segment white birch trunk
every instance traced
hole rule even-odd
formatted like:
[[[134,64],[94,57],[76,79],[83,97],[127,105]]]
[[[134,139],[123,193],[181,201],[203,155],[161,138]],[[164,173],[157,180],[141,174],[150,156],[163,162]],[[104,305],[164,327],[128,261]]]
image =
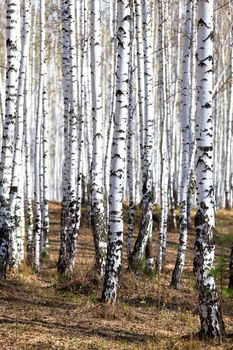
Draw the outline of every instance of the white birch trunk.
[[[13,161],[15,138],[16,107],[17,101],[17,94],[19,71],[20,31],[20,2],[8,0],[6,12],[7,17],[6,32],[7,59],[6,80],[5,112],[2,147],[1,152],[0,177],[0,200],[1,204],[0,211],[0,278],[5,277],[8,254],[8,250],[11,230],[11,223],[9,199],[11,188]]]
[[[164,39],[164,10],[162,1],[159,1],[159,32],[158,36],[159,42],[159,85],[160,122],[161,124],[160,128],[161,132],[160,141],[160,207],[160,217],[159,236],[157,260],[157,269],[158,273],[162,272],[164,267],[166,254],[167,230],[168,206],[168,160],[167,137],[167,116],[166,93],[166,73],[164,68],[166,60],[165,59],[165,52],[164,48],[165,44]]]
[[[103,171],[103,117],[102,94],[101,64],[102,56],[102,52],[100,12],[100,0],[91,0],[91,66],[92,88],[92,104],[93,126],[93,147],[92,168],[91,189],[90,187],[92,208],[91,210],[93,231],[94,237],[96,256],[96,273],[101,280],[104,276],[106,263],[107,247],[107,233],[106,220],[104,208]]]
[[[141,264],[147,245],[147,267],[153,270],[154,262],[151,249],[151,241],[153,221],[152,219],[153,203],[152,178],[153,157],[152,157],[154,148],[153,146],[154,142],[153,133],[154,129],[153,98],[153,89],[152,66],[153,60],[152,43],[151,20],[151,2],[148,0],[143,0],[143,40],[144,62],[144,104],[143,102],[144,109],[143,113],[144,117],[143,157],[142,160],[143,162],[142,171],[143,169],[142,180],[143,209],[141,226],[138,237],[135,244],[134,250],[132,254],[132,265],[136,267]]]
[[[186,3],[186,16],[185,20],[184,43],[183,62],[182,85],[182,178],[181,182],[180,215],[180,237],[176,262],[172,277],[172,284],[175,288],[179,288],[180,284],[181,276],[183,271],[185,260],[186,247],[187,243],[188,225],[188,220],[187,216],[188,212],[187,203],[188,198],[189,182],[190,149],[190,79],[190,60],[191,38],[192,7],[192,1],[188,0]]]
[[[135,214],[136,207],[135,202],[135,194],[134,196],[135,188],[134,184],[135,182],[135,170],[134,166],[135,160],[134,158],[135,154],[135,140],[134,119],[135,107],[134,109],[133,86],[133,79],[134,73],[133,75],[134,69],[133,64],[134,60],[133,51],[133,43],[134,31],[133,27],[134,23],[133,22],[131,30],[131,49],[129,63],[129,96],[128,117],[128,121],[127,144],[127,179],[129,202],[129,209],[128,232],[126,245],[126,249],[129,265],[131,261],[131,244],[133,235]]]
[[[79,177],[79,171],[77,161],[78,158],[77,153],[77,130],[78,108],[78,89],[76,63],[77,65],[76,42],[75,8],[73,0],[64,0],[62,12],[63,16],[63,70],[64,92],[64,125],[68,140],[68,145],[65,141],[65,155],[63,175],[63,201],[62,216],[61,239],[60,252],[58,264],[58,269],[60,273],[72,273],[75,266],[75,262],[77,246],[77,235],[79,222],[78,219],[78,200],[80,203],[80,190],[77,184],[77,172]]]
[[[194,192],[195,184],[194,186],[195,181],[194,174],[195,174],[194,170],[195,164],[195,126],[196,104],[196,81],[195,77],[196,69],[196,60],[195,56],[196,50],[196,34],[195,30],[196,16],[196,7],[195,0],[192,7],[192,21],[191,36],[190,71],[190,126],[189,130],[190,134],[189,139],[190,137],[190,166],[188,198],[187,211],[188,228],[191,226],[191,207],[195,205],[195,190]]]
[[[31,151],[30,146],[31,148],[30,125],[31,118],[30,111],[31,113],[29,101],[30,96],[29,91],[29,68],[27,71],[27,75],[25,83],[25,89],[24,96],[25,100],[24,107],[24,119],[25,151],[25,193],[26,211],[27,233],[26,231],[27,239],[27,262],[30,266],[32,264],[33,248],[33,219],[32,196],[32,191],[31,168]]]
[[[21,217],[21,207],[22,201],[21,199],[23,191],[22,191],[24,179],[23,174],[24,174],[23,163],[23,140],[24,118],[24,106],[25,96],[24,98],[25,88],[26,70],[27,66],[29,51],[30,32],[31,20],[30,12],[31,10],[31,0],[24,0],[23,13],[23,31],[22,38],[23,42],[21,56],[18,85],[18,94],[16,112],[16,120],[15,145],[13,162],[12,181],[10,196],[10,210],[12,223],[11,267],[17,268],[20,261],[18,251],[17,235],[20,235],[20,230],[22,234],[23,229],[22,225],[23,221]]]
[[[61,221],[60,242],[60,246],[59,257],[57,265],[59,272],[64,272],[66,264],[66,248],[67,236],[68,224],[69,224],[67,215],[69,203],[69,166],[69,122],[70,98],[71,81],[70,66],[70,47],[69,24],[69,13],[68,0],[64,0],[62,4],[62,62],[63,84],[64,111],[64,160],[63,164],[62,185],[62,200]]]
[[[138,106],[140,126],[140,150],[141,160],[143,160],[143,156],[144,150],[143,151],[144,141],[144,103],[145,99],[144,92],[144,59],[143,44],[142,21],[142,10],[141,1],[143,0],[136,0],[134,1],[135,7],[135,28],[136,36],[137,58],[137,72],[138,84],[137,88],[138,96]],[[141,167],[143,167],[143,164],[141,164]]]
[[[228,144],[227,151],[227,160],[226,181],[226,207],[229,207],[228,208],[232,206],[231,198],[231,194],[232,188],[231,190],[232,182],[232,173],[230,174],[231,157],[232,137],[232,133],[233,111],[233,83],[231,86],[231,96],[229,114],[229,121],[228,128],[229,132],[227,140]],[[233,245],[232,247],[230,256],[229,271],[229,288],[233,289]],[[230,41],[231,48],[230,46],[231,52],[231,71],[232,83],[233,81],[233,25],[232,23],[231,34],[231,43]]]
[[[128,77],[130,50],[130,30],[131,14],[130,1],[126,0],[118,0],[118,29],[117,33],[118,47],[118,52],[116,76],[116,107],[114,119],[114,129],[112,145],[111,167],[110,180],[109,207],[109,240],[106,271],[103,291],[102,296],[102,300],[109,303],[115,303],[117,295],[118,281],[121,268],[121,261],[123,237],[123,206],[122,206],[124,190],[125,167],[126,157],[126,133],[128,114]]]
[[[227,141],[226,156],[226,164],[225,183],[225,208],[229,210],[232,206],[231,199],[231,160],[232,138],[232,134],[233,112],[233,83],[231,84],[230,103],[230,104],[227,127],[227,136],[226,143]],[[230,37],[230,44],[231,64],[231,81],[233,82],[233,24],[232,27]],[[233,20],[233,14],[231,17],[232,17]],[[233,6],[232,9],[233,11]]]
[[[39,78],[38,101],[37,109],[36,128],[35,153],[35,212],[34,235],[34,247],[33,266],[36,271],[39,271],[40,267],[41,250],[43,239],[42,234],[43,236],[43,218],[42,214],[43,208],[43,174],[42,141],[43,115],[43,96],[44,88],[45,58],[45,7],[44,0],[40,0],[40,65]]]
[[[113,133],[113,117],[115,109],[116,98],[115,94],[116,84],[116,73],[115,75],[116,69],[117,54],[116,25],[116,11],[117,3],[116,1],[110,2],[109,17],[110,30],[111,50],[110,52],[111,56],[110,64],[109,68],[110,72],[110,84],[109,89],[111,93],[110,106],[110,112],[108,120],[108,125],[106,138],[107,138],[105,150],[104,169],[104,183],[105,187],[106,209],[105,208],[106,215],[106,220],[108,225],[109,217],[109,202],[108,197],[109,191],[109,187],[111,154],[111,148]]]
[[[215,227],[213,169],[213,127],[212,104],[212,86],[213,64],[213,0],[199,0],[198,7],[198,24],[197,69],[197,99],[196,136],[197,148],[196,163],[197,185],[197,211],[195,219],[196,232],[196,236],[194,267],[194,271],[196,278],[199,295],[199,312],[201,324],[200,336],[203,338],[221,338],[224,332],[224,325],[222,319],[218,296],[214,277],[212,272],[214,268],[214,256],[215,248],[213,240],[214,229]]]
[[[48,111],[48,100],[47,67],[46,44],[45,32],[44,31],[43,43],[42,41],[44,55],[43,68],[43,108],[42,127],[41,131],[42,153],[42,174],[41,174],[43,186],[42,189],[41,207],[42,223],[42,228],[41,235],[42,233],[41,248],[41,255],[44,256],[48,254],[49,244],[49,238],[48,240],[49,232],[49,208],[48,204],[49,200],[49,168],[48,170],[49,164],[49,147],[48,130],[49,126]],[[45,28],[46,9],[45,5],[41,8],[43,19],[44,26]]]

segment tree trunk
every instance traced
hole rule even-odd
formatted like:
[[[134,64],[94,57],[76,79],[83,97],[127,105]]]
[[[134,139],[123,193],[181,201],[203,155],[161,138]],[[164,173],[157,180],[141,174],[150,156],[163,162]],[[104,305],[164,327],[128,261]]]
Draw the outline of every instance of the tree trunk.
[[[228,118],[227,127],[227,138],[226,143],[227,141],[226,158],[226,163],[225,184],[225,207],[226,209],[230,209],[232,205],[231,200],[231,161],[232,139],[232,134],[233,112],[233,25],[232,25],[230,37],[230,41],[231,63],[231,78],[232,84],[231,84],[230,105]],[[233,14],[231,17],[233,18]]]
[[[38,103],[37,110],[36,129],[35,152],[35,206],[35,213],[34,236],[34,247],[33,266],[36,271],[39,271],[40,267],[41,251],[43,235],[42,229],[43,227],[43,219],[42,215],[43,209],[43,168],[42,145],[42,139],[43,117],[43,98],[44,89],[45,57],[45,5],[44,0],[40,0],[40,63],[39,80]]]
[[[91,195],[91,199],[92,207],[91,211],[96,255],[96,273],[101,280],[104,276],[106,263],[107,247],[107,232],[105,212],[104,208],[103,169],[103,119],[102,96],[101,71],[102,52],[100,10],[100,0],[92,0],[91,3],[91,68],[92,86],[92,104],[93,126],[93,147],[92,170],[91,189],[90,187]]]
[[[118,0],[118,29],[117,33],[118,47],[118,52],[116,78],[116,107],[114,121],[114,130],[112,148],[110,182],[109,205],[109,238],[106,269],[104,285],[102,296],[102,300],[109,303],[115,303],[117,295],[118,281],[121,268],[121,260],[123,237],[123,209],[122,204],[123,200],[126,154],[126,133],[128,114],[128,78],[130,50],[130,33],[131,9],[129,0]]]
[[[159,9],[158,13],[159,19],[159,35],[158,33],[159,41],[159,93],[160,115],[160,128],[161,132],[160,139],[160,214],[159,237],[158,243],[157,266],[157,272],[162,273],[165,263],[166,254],[167,232],[168,204],[168,166],[167,127],[167,114],[166,91],[166,73],[164,68],[165,66],[165,53],[164,46],[165,48],[164,33],[164,7],[162,1],[158,1],[159,3]]]
[[[81,157],[81,152],[78,153],[77,129],[78,111],[77,73],[76,66],[77,62],[76,43],[75,8],[73,0],[64,0],[62,8],[63,22],[63,69],[64,103],[64,130],[67,137],[67,142],[65,139],[65,155],[63,173],[63,197],[61,236],[60,250],[58,264],[58,271],[61,273],[72,273],[74,269],[77,246],[77,235],[79,222],[78,217],[79,208],[78,201],[81,203],[80,189],[78,188],[77,179],[79,176],[78,157]]]
[[[153,222],[152,218],[153,206],[152,175],[152,170],[153,162],[152,164],[153,146],[154,142],[153,133],[154,116],[153,111],[153,92],[152,63],[153,61],[151,23],[151,5],[149,0],[143,0],[143,31],[144,35],[143,38],[144,60],[144,100],[144,126],[143,149],[142,160],[143,164],[142,185],[142,190],[143,200],[142,198],[143,207],[142,220],[140,229],[131,258],[132,265],[135,270],[141,264],[145,254],[146,247],[151,241]],[[147,266],[149,270],[153,269],[154,264],[154,260],[150,249],[148,249],[149,256],[147,256]]]
[[[8,0],[6,14],[7,17],[6,32],[7,62],[6,77],[6,89],[5,112],[5,116],[3,132],[3,137],[1,153],[0,176],[0,200],[1,204],[0,211],[0,278],[5,277],[7,263],[9,243],[11,238],[11,222],[9,201],[10,192],[15,190],[11,187],[15,136],[15,131],[16,111],[19,70],[20,28],[20,3],[17,1]]]
[[[25,88],[26,73],[29,51],[30,32],[31,18],[30,14],[31,8],[31,0],[24,0],[23,13],[23,33],[22,37],[23,41],[19,74],[18,87],[18,94],[16,112],[16,119],[15,144],[12,174],[12,188],[15,189],[10,192],[10,199],[11,225],[12,236],[11,243],[11,265],[13,268],[17,268],[19,264],[19,260],[17,236],[17,231],[23,231],[22,225],[23,221],[21,215],[21,202],[24,178],[21,174],[24,174],[23,163],[23,140],[24,118],[24,108],[25,96],[24,98]]]
[[[192,11],[192,1],[188,0],[186,4],[185,32],[183,62],[182,96],[182,169],[181,192],[180,215],[180,237],[175,267],[173,271],[172,278],[172,287],[179,288],[185,261],[185,257],[187,241],[188,229],[188,222],[187,213],[188,215],[187,205],[189,184],[190,146],[190,74],[190,63],[191,33]]]
[[[129,64],[129,100],[128,113],[127,150],[127,182],[128,186],[129,206],[128,232],[127,236],[126,251],[128,259],[129,267],[131,262],[131,245],[133,234],[134,229],[135,213],[136,208],[135,201],[135,194],[134,196],[135,188],[135,178],[134,173],[135,175],[135,169],[134,167],[135,161],[134,157],[135,153],[135,144],[134,117],[135,109],[134,109],[133,86],[133,75],[134,69],[133,64],[134,60],[133,51],[133,44],[134,30],[133,26],[134,24],[132,20],[130,33],[131,37],[131,48]]]
[[[70,67],[70,48],[69,25],[69,13],[68,0],[64,0],[62,3],[62,72],[63,76],[64,112],[64,160],[63,164],[62,185],[62,201],[61,220],[60,243],[59,257],[57,265],[59,272],[64,272],[66,264],[66,248],[67,236],[68,224],[69,224],[67,215],[69,203],[69,137],[69,121],[70,99],[71,80]]]
[[[195,219],[196,237],[194,265],[194,269],[199,295],[199,312],[201,324],[200,338],[221,338],[224,333],[224,326],[214,277],[212,273],[214,266],[214,256],[215,248],[213,240],[215,226],[213,172],[213,127],[212,104],[212,85],[213,63],[213,0],[199,0],[198,9],[198,25],[197,70],[197,101],[196,130],[197,154],[196,163],[197,185],[197,211]]]
[[[33,219],[32,196],[32,191],[31,168],[31,152],[30,148],[31,144],[30,129],[30,124],[31,120],[29,98],[31,96],[29,93],[29,68],[27,71],[25,85],[25,90],[24,95],[25,99],[24,108],[24,126],[25,148],[25,193],[26,211],[27,243],[27,262],[30,266],[32,264],[33,246]]]

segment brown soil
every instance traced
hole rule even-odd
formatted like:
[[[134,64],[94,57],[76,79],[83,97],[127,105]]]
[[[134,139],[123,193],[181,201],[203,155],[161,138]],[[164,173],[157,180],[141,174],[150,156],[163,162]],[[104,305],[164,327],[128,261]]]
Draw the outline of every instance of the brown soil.
[[[70,349],[90,350],[129,349],[157,349],[184,349],[188,350],[205,349],[233,349],[233,299],[226,290],[228,258],[232,240],[230,235],[233,231],[233,211],[218,211],[217,216],[217,263],[216,276],[219,286],[227,334],[227,338],[221,342],[200,342],[196,336],[199,326],[197,303],[197,296],[192,270],[193,248],[195,236],[193,228],[190,232],[186,266],[180,291],[169,288],[171,273],[175,261],[178,237],[178,233],[173,230],[169,233],[168,244],[168,255],[165,273],[159,278],[155,276],[148,276],[142,273],[136,275],[127,272],[127,267],[125,253],[120,286],[119,297],[115,306],[103,305],[99,300],[101,293],[101,286],[96,285],[93,272],[94,258],[94,249],[91,229],[87,227],[87,216],[84,208],[78,244],[77,271],[71,280],[58,280],[56,272],[56,262],[59,246],[59,233],[60,205],[51,202],[50,209],[51,235],[50,240],[50,260],[44,261],[40,273],[36,274],[26,266],[22,266],[18,274],[10,273],[6,281],[1,282],[0,305],[0,349],[12,350],[17,349]],[[154,238],[156,246],[157,232]]]

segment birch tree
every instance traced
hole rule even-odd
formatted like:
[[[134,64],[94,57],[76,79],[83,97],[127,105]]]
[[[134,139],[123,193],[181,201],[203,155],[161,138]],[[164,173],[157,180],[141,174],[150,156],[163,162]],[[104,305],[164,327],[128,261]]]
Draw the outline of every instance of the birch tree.
[[[41,134],[42,150],[41,148],[42,156],[42,172],[41,176],[42,180],[42,191],[41,206],[42,224],[41,255],[44,256],[48,254],[49,242],[49,204],[48,206],[49,198],[49,174],[48,170],[49,164],[49,149],[48,128],[49,124],[48,115],[48,93],[47,72],[47,68],[46,45],[46,41],[45,38],[43,42],[45,55],[44,62],[43,85],[43,110],[42,125]],[[45,21],[45,12],[44,12],[43,16]],[[45,11],[45,7],[41,10]]]
[[[165,54],[164,19],[164,6],[163,1],[158,1],[158,20],[159,26],[158,30],[159,50],[159,83],[160,89],[159,89],[160,121],[160,128],[161,132],[160,139],[160,207],[160,219],[158,247],[157,260],[157,269],[158,273],[162,272],[165,264],[166,253],[167,231],[168,205],[168,160],[167,137],[167,122],[168,124],[167,115],[166,92],[166,82],[165,61],[166,63]]]
[[[188,0],[186,3],[186,16],[185,21],[184,44],[183,62],[182,85],[182,174],[181,187],[180,210],[180,238],[175,268],[174,267],[172,278],[172,284],[175,288],[179,288],[181,277],[182,272],[184,267],[186,247],[187,243],[188,225],[188,209],[187,205],[189,185],[190,143],[190,61],[191,39],[192,6],[192,1]]]
[[[18,249],[19,241],[18,243],[17,234],[23,242],[23,225],[22,210],[24,210],[24,204],[22,200],[23,193],[24,177],[21,175],[24,173],[23,160],[23,141],[24,119],[25,88],[26,72],[28,60],[30,36],[31,16],[30,17],[31,9],[31,1],[27,0],[24,0],[23,11],[23,19],[22,48],[20,65],[18,83],[18,93],[16,111],[16,119],[15,142],[14,154],[13,158],[12,181],[10,196],[10,210],[12,230],[11,249],[12,249],[11,256],[11,264],[13,267],[17,267],[20,261]]]
[[[109,200],[108,202],[110,171],[111,149],[112,138],[113,134],[113,117],[115,110],[115,102],[116,98],[115,94],[116,84],[116,74],[115,76],[116,68],[117,53],[116,26],[116,14],[117,2],[115,1],[109,3],[109,16],[110,42],[111,40],[110,47],[110,53],[111,57],[109,69],[110,71],[110,80],[109,84],[110,96],[110,112],[108,120],[108,125],[106,139],[107,139],[105,148],[104,167],[104,179],[105,195],[106,199],[105,203],[106,207],[105,211],[106,213],[106,220],[108,225],[109,213]]]
[[[134,169],[135,161],[134,157],[135,155],[135,141],[134,118],[135,110],[134,106],[133,89],[133,80],[134,74],[133,74],[135,70],[133,66],[134,58],[134,47],[133,43],[134,33],[134,17],[131,23],[131,28],[130,32],[131,38],[131,49],[129,63],[129,103],[128,108],[127,143],[127,183],[128,187],[129,207],[128,232],[127,238],[126,249],[128,259],[129,267],[131,262],[131,244],[133,235],[135,216],[136,209],[135,200],[135,180],[134,176],[135,172],[135,167]]]
[[[93,152],[92,163],[91,196],[92,208],[91,212],[96,255],[96,267],[97,273],[101,279],[104,277],[106,261],[107,247],[107,233],[106,220],[104,206],[103,174],[103,124],[102,91],[101,70],[102,48],[101,38],[100,5],[100,0],[91,0],[91,66],[92,88],[92,102],[93,124]]]
[[[6,4],[6,17],[7,21],[6,28],[7,67],[6,70],[6,85],[5,108],[5,113],[1,154],[0,173],[0,200],[1,204],[0,211],[0,277],[3,278],[5,276],[7,263],[9,243],[11,238],[11,222],[9,201],[10,191],[15,191],[11,187],[13,162],[15,135],[16,108],[19,70],[20,37],[20,3],[17,1],[8,0]]]
[[[143,209],[141,226],[139,234],[135,244],[134,250],[132,254],[132,264],[136,267],[142,261],[147,246],[151,240],[153,221],[152,217],[153,205],[152,176],[152,168],[153,164],[152,160],[154,139],[153,138],[153,127],[154,123],[153,104],[153,89],[152,66],[153,59],[151,25],[151,1],[147,0],[143,0],[142,6],[143,10],[143,40],[144,62],[144,107],[144,117],[143,158],[143,168],[142,181]],[[148,259],[147,264],[149,269],[152,269],[154,264],[154,260],[150,250],[148,252]]]
[[[212,104],[213,47],[213,0],[199,0],[198,5],[197,72],[197,104],[196,127],[196,142],[197,146],[196,163],[197,189],[197,210],[195,220],[196,236],[194,268],[199,296],[199,312],[201,324],[200,336],[203,338],[216,338],[221,337],[224,333],[224,328],[216,285],[212,272],[214,267],[214,254],[215,248],[213,238],[215,225],[214,202],[213,169],[213,127]]]
[[[24,106],[24,137],[25,147],[24,145],[25,151],[25,198],[26,210],[27,216],[26,214],[27,232],[27,262],[30,266],[32,264],[33,248],[33,219],[32,196],[32,190],[31,167],[31,152],[30,145],[31,147],[30,126],[30,108],[29,97],[31,97],[29,90],[29,70],[27,67],[27,72],[25,80],[25,88],[24,95],[25,99]]]
[[[71,81],[70,68],[70,48],[69,25],[69,12],[68,1],[64,0],[62,3],[62,62],[63,84],[63,88],[64,117],[64,160],[63,164],[62,185],[62,200],[61,221],[60,242],[60,246],[59,257],[57,265],[58,267],[58,271],[64,271],[66,264],[66,246],[67,238],[68,218],[67,214],[69,203],[69,137],[69,120],[70,98]]]
[[[44,214],[43,205],[43,159],[42,154],[43,150],[42,139],[42,131],[44,119],[44,106],[45,80],[46,70],[45,63],[46,65],[45,40],[45,5],[44,0],[40,0],[40,60],[39,81],[38,98],[37,113],[36,124],[35,147],[35,183],[34,187],[35,201],[35,213],[34,236],[34,245],[33,266],[37,272],[40,268],[40,262],[43,242],[44,238],[43,225]]]
[[[145,101],[144,92],[144,59],[143,44],[142,21],[142,1],[140,0],[135,0],[134,2],[135,18],[135,32],[136,36],[137,58],[137,76],[138,84],[137,88],[138,102],[139,119],[140,125],[140,151],[141,159],[143,159],[144,132],[144,99]],[[143,167],[143,163],[141,166]]]
[[[232,173],[230,177],[230,162],[231,152],[230,152],[232,144],[232,132],[233,110],[233,24],[232,24],[230,40],[231,66],[231,82],[232,80],[231,88],[230,103],[229,116],[229,120],[227,144],[227,161],[226,182],[226,208],[230,208],[230,194],[232,190],[230,188],[232,184],[231,185],[231,181]],[[229,272],[229,288],[233,289],[233,245],[231,251],[230,255]],[[231,17],[233,21],[233,14]]]
[[[70,176],[69,181],[69,207],[67,215],[68,219],[68,226],[67,245],[66,249],[67,253],[67,264],[66,268],[68,272],[72,272],[74,268],[77,248],[77,233],[78,229],[77,212],[77,207],[78,193],[81,198],[80,192],[77,192],[77,171],[78,167],[77,160],[78,147],[77,142],[78,96],[77,83],[77,59],[76,36],[75,15],[75,11],[74,0],[69,0],[69,14],[70,22],[69,20],[70,42],[70,58],[71,80],[72,85],[71,86],[70,112],[69,119],[69,129],[70,155],[69,172]],[[78,154],[81,154],[80,149]]]
[[[226,159],[226,163],[225,184],[225,208],[227,209],[231,208],[232,205],[231,200],[231,157],[232,141],[232,137],[233,109],[233,23],[232,26],[230,34],[230,46],[231,68],[231,79],[232,85],[231,83],[230,101],[230,105],[228,117],[227,134],[227,140]],[[233,21],[233,14],[231,17]],[[233,11],[233,6],[232,9]]]
[[[77,247],[77,235],[79,224],[80,215],[78,213],[81,202],[80,187],[79,185],[81,180],[79,175],[80,169],[80,164],[78,160],[77,122],[78,118],[78,101],[77,78],[77,65],[76,38],[75,13],[74,0],[64,0],[62,9],[63,19],[63,68],[64,90],[64,123],[68,140],[65,144],[65,149],[64,172],[63,174],[64,178],[63,187],[65,198],[63,195],[62,221],[61,232],[61,242],[58,266],[59,272],[66,273],[72,273],[74,269]],[[79,148],[79,157],[81,157],[81,151]],[[77,172],[78,174],[78,184],[77,181]],[[82,137],[81,133],[79,136]]]
[[[109,223],[107,260],[104,284],[102,295],[102,300],[109,303],[115,303],[117,294],[119,275],[121,268],[121,261],[123,237],[123,209],[122,205],[123,199],[126,156],[126,133],[128,114],[128,81],[130,49],[130,34],[131,8],[129,0],[118,0],[117,19],[118,17],[117,44],[118,44],[117,53],[116,86],[116,106],[114,120],[114,128],[112,146],[110,181],[109,204]]]

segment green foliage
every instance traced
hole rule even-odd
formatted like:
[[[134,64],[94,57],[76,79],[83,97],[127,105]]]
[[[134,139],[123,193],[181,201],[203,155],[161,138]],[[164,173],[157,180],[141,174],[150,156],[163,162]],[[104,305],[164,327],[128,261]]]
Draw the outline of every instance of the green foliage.
[[[44,264],[48,264],[50,261],[50,257],[48,249],[46,249],[46,250],[42,257],[41,258],[41,263]]]
[[[226,259],[225,259],[221,256],[219,257],[217,257],[215,261],[215,268],[210,271],[210,274],[222,284],[222,282],[223,276],[226,269],[227,264]],[[221,284],[221,289],[222,287],[222,285]]]
[[[146,258],[141,258],[143,259],[137,258],[139,259],[134,259],[133,264],[132,262],[132,267],[133,271],[138,272],[144,272],[146,265]]]
[[[222,293],[224,298],[228,298],[232,299],[233,297],[233,289],[231,289],[226,287],[222,289]]]
[[[232,233],[226,232],[225,229],[226,229],[225,227],[223,232],[218,231],[219,235],[216,239],[217,244],[221,246],[223,246],[231,242],[232,242]]]

